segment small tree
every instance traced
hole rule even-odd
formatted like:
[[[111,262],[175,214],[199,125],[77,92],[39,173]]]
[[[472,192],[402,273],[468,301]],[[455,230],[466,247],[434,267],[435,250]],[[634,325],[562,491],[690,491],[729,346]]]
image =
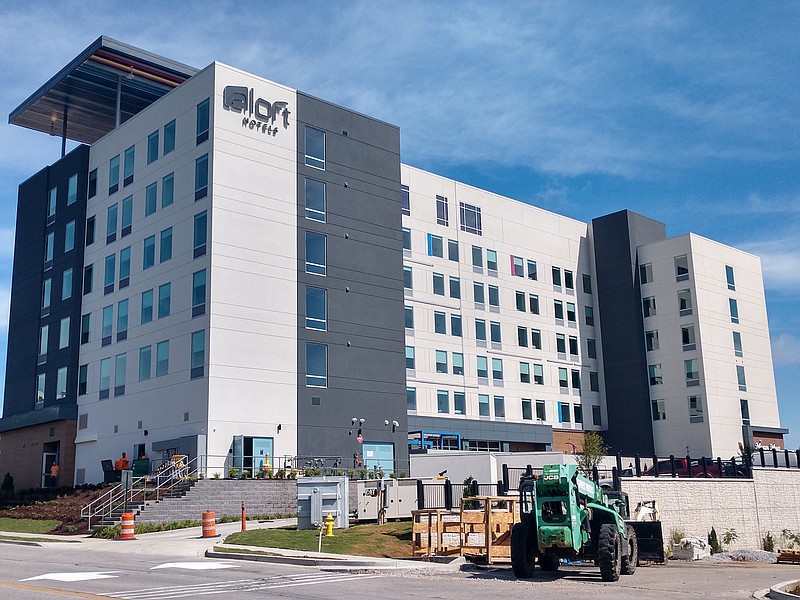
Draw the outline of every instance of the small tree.
[[[583,446],[581,450],[576,453],[576,460],[578,468],[584,476],[591,478],[594,469],[608,453],[608,448],[605,444],[603,438],[597,433],[593,431],[585,432],[583,440]]]
[[[0,491],[2,492],[2,496],[8,499],[14,497],[14,486],[13,477],[8,471],[3,478],[2,486],[0,484]]]
[[[711,550],[711,554],[717,554],[723,552],[719,542],[717,534],[713,526],[708,536],[708,544]]]

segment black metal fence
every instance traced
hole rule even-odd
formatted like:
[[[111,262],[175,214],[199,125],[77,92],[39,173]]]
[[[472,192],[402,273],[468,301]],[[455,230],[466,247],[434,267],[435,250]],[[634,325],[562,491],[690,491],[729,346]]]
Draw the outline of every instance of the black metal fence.
[[[476,481],[465,484],[460,484],[447,480],[439,482],[428,482],[421,480],[417,480],[417,489],[418,509],[444,509],[449,510],[460,507],[463,497],[480,496],[503,496],[506,491],[501,480],[496,484],[481,484]]]

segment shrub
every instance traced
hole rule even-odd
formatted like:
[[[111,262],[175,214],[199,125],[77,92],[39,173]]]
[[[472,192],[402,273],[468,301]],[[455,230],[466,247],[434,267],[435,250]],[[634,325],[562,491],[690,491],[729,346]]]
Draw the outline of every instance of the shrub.
[[[772,536],[771,532],[767,532],[767,533],[762,540],[762,549],[769,552],[774,552],[775,546],[775,541],[773,536]]]
[[[723,551],[720,545],[717,534],[713,526],[708,536],[708,543],[710,547],[712,555],[713,554],[721,553]]]
[[[233,479],[238,479],[240,476],[240,470],[234,467],[229,467],[228,470],[228,478]]]
[[[685,532],[681,528],[673,527],[670,531],[670,537],[673,544],[679,544],[683,538],[687,537]]]
[[[724,546],[728,546],[732,543],[739,539],[735,529],[732,528],[725,531],[722,538],[722,543]]]

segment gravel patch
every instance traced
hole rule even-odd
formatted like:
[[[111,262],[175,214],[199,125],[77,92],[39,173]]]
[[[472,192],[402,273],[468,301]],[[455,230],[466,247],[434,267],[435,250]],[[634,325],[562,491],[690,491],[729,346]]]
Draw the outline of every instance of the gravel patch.
[[[745,562],[768,563],[768,564],[777,563],[778,554],[773,552],[769,552],[761,550],[738,550],[736,551],[714,554],[699,561],[705,563],[722,563]]]

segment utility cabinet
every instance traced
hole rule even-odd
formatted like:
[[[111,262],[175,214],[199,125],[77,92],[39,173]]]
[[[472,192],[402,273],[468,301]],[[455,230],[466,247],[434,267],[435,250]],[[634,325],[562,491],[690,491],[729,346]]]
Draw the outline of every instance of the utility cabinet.
[[[349,481],[347,477],[322,477],[302,477],[297,480],[297,515],[298,529],[315,529],[322,526],[324,518],[329,514],[334,517],[334,528],[341,529],[349,527],[348,512],[349,512],[348,491]]]

